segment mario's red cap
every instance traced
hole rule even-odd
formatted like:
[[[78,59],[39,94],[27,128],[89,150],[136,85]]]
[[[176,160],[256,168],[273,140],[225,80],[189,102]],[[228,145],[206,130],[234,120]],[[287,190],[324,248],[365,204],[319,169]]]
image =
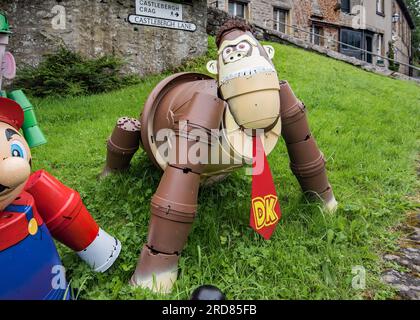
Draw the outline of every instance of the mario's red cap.
[[[15,129],[20,130],[23,124],[24,120],[24,114],[22,109],[19,105],[19,104],[12,100],[7,98],[0,97],[0,122],[3,122],[8,124],[14,127]]]

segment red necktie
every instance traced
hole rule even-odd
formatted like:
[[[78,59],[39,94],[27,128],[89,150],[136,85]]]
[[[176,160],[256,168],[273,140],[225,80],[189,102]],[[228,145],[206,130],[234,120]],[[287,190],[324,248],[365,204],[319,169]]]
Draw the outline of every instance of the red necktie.
[[[276,190],[271,172],[264,148],[260,137],[253,137],[253,168],[252,191],[252,198],[250,224],[253,229],[267,240],[269,240],[273,233],[281,217],[281,212]]]

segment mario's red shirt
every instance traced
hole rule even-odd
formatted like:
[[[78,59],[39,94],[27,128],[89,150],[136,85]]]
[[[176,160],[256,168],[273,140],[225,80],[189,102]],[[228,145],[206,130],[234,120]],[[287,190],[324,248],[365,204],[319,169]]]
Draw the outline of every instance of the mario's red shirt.
[[[42,225],[43,221],[37,210],[34,197],[25,191],[23,191],[19,197],[3,211],[0,214],[0,252],[20,242],[30,235],[32,236],[36,235],[38,231],[38,227]]]

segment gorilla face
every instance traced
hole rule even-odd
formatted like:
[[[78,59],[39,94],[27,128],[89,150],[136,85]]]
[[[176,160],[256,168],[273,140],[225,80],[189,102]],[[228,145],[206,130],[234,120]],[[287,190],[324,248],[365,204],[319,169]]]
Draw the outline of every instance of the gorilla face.
[[[235,31],[228,34],[223,40],[219,48],[217,61],[210,61],[207,65],[209,72],[218,75],[218,82],[222,98],[228,102],[231,111],[238,125],[247,129],[263,129],[269,127],[278,120],[280,111],[279,86],[279,82],[275,68],[271,60],[274,56],[274,48],[270,46],[262,46],[253,36],[250,32]]]
[[[219,51],[218,67],[219,83],[220,86],[232,79],[251,76],[260,73],[269,72],[276,73],[275,69],[271,61],[268,57],[268,54],[254,38],[246,34],[245,34],[233,40],[223,42]],[[271,52],[275,52],[273,48]],[[260,54],[262,50],[264,54]],[[267,47],[267,49],[273,47]]]

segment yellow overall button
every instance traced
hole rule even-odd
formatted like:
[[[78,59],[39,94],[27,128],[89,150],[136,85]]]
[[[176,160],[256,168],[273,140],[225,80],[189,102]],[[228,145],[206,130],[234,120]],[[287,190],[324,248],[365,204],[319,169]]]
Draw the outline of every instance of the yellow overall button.
[[[37,222],[35,218],[32,218],[29,222],[28,226],[28,230],[29,234],[33,236],[34,235],[36,234],[38,230],[38,226]]]

